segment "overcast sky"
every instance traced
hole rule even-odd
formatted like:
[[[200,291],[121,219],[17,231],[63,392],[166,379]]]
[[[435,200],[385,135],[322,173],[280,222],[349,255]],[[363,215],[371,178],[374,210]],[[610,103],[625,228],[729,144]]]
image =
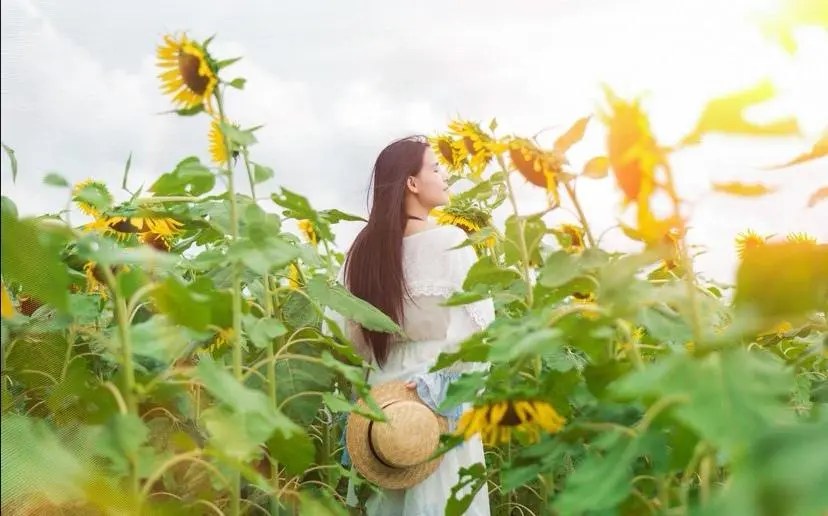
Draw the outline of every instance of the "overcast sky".
[[[674,142],[691,129],[706,99],[771,78],[779,89],[779,98],[750,113],[760,121],[791,113],[799,119],[804,137],[773,140],[708,139],[701,147],[675,155],[674,164],[679,190],[693,205],[691,239],[709,249],[698,261],[700,270],[719,280],[730,280],[736,263],[732,237],[747,227],[765,234],[808,231],[824,242],[828,239],[828,202],[807,210],[809,193],[828,183],[828,162],[824,160],[772,173],[759,168],[785,161],[806,150],[828,125],[828,34],[815,28],[798,32],[799,53],[791,57],[763,37],[749,21],[747,6],[763,6],[774,0],[730,0],[725,7],[714,0],[592,0],[436,2],[405,3],[357,0],[346,2],[176,1],[2,0],[2,112],[0,130],[3,142],[16,150],[21,172],[13,185],[7,158],[2,160],[2,189],[26,215],[52,211],[65,204],[66,192],[41,184],[46,172],[57,172],[73,182],[89,177],[105,179],[116,194],[128,153],[134,153],[130,186],[147,185],[189,154],[207,159],[208,119],[157,115],[171,106],[159,91],[153,52],[165,33],[185,31],[198,40],[217,32],[212,51],[220,58],[244,56],[226,75],[247,77],[245,92],[230,92],[229,116],[244,126],[263,124],[252,158],[275,169],[277,177],[257,188],[261,197],[283,185],[308,196],[316,208],[338,208],[365,215],[368,178],[375,155],[394,137],[442,130],[454,115],[486,122],[496,115],[502,132],[530,135],[551,125],[550,139],[578,118],[595,110],[601,99],[599,84],[604,81],[624,96],[643,95],[657,135],[665,144]],[[613,224],[618,213],[618,194],[611,179],[579,185],[584,210],[600,231]],[[759,200],[737,200],[708,192],[711,180],[761,182],[779,186],[778,193]],[[603,151],[603,128],[595,122],[569,158],[575,165]],[[542,208],[543,194],[517,180],[521,212]],[[340,246],[347,247],[360,225],[340,225]],[[630,243],[615,230],[604,238],[609,247],[630,248]],[[572,217],[563,211],[547,218],[550,224]]]

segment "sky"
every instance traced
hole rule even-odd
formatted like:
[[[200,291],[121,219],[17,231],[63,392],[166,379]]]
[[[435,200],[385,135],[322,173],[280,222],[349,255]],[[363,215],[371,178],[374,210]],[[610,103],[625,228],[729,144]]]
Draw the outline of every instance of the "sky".
[[[765,235],[804,231],[828,242],[828,202],[807,209],[809,194],[828,183],[828,158],[778,171],[763,170],[808,150],[828,125],[828,31],[808,27],[795,33],[798,51],[792,56],[763,36],[751,16],[769,12],[774,0],[587,0],[439,2],[429,0],[404,4],[374,0],[283,2],[197,0],[128,2],[95,0],[3,0],[0,21],[2,36],[0,95],[0,139],[15,150],[21,171],[13,184],[8,160],[2,156],[2,190],[25,215],[56,211],[65,205],[68,191],[42,184],[46,173],[57,172],[73,183],[90,177],[105,180],[120,201],[129,195],[119,189],[126,159],[132,152],[131,189],[148,185],[186,156],[208,159],[207,117],[182,118],[160,114],[171,106],[158,87],[154,50],[165,34],[185,31],[198,41],[216,33],[211,49],[218,58],[244,57],[226,73],[247,78],[245,91],[231,90],[226,104],[230,118],[246,127],[262,124],[251,159],[274,168],[276,177],[256,188],[261,198],[283,186],[307,196],[317,209],[337,208],[367,217],[366,191],[374,158],[389,141],[407,134],[441,132],[455,116],[483,122],[497,117],[500,132],[529,136],[543,130],[541,141],[550,142],[578,118],[595,112],[602,102],[601,83],[627,98],[641,96],[659,141],[673,143],[691,130],[706,100],[771,79],[779,92],[775,99],[747,113],[758,122],[793,114],[800,122],[802,137],[767,139],[708,137],[702,145],[673,156],[677,188],[690,207],[690,241],[707,251],[697,258],[697,268],[707,277],[729,283],[738,264],[732,239],[747,227]],[[589,220],[608,248],[633,250],[636,245],[611,227],[618,219],[620,195],[611,177],[578,184],[579,197]],[[738,199],[711,192],[711,181],[761,182],[778,188],[774,194],[758,199]],[[603,127],[593,119],[583,140],[568,155],[574,167],[605,151]],[[515,176],[521,214],[544,208],[544,193]],[[338,225],[338,245],[345,250],[361,226],[357,222]],[[571,212],[560,210],[545,217],[549,225],[575,220]],[[261,201],[264,210],[278,211],[270,201]],[[247,183],[239,178],[239,190],[247,192]],[[495,213],[499,223],[509,212]]]

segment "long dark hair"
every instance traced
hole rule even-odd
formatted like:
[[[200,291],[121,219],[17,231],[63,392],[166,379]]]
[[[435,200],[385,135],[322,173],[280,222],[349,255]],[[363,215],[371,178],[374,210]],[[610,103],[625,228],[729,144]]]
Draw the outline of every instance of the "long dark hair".
[[[421,136],[410,136],[391,143],[381,151],[375,162],[371,179],[372,201],[367,225],[360,231],[350,249],[345,264],[345,280],[351,293],[376,307],[399,325],[402,321],[404,295],[408,295],[404,280],[402,257],[403,239],[406,220],[404,201],[408,178],[418,174],[423,165],[424,153],[429,145],[427,139]],[[362,327],[361,332],[379,366],[383,366],[387,360],[393,335],[388,333],[372,331]]]

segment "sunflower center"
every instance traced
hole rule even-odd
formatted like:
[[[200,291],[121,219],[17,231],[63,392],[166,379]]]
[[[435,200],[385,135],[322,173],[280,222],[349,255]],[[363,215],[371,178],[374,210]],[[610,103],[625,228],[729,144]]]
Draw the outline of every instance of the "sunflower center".
[[[209,81],[209,77],[201,75],[199,72],[201,61],[198,56],[181,51],[178,56],[178,65],[184,82],[188,88],[198,95],[203,95],[206,91]]]
[[[499,424],[501,426],[519,426],[522,422],[515,409],[513,403],[509,403],[506,411],[504,415]]]
[[[441,140],[438,144],[439,150],[445,159],[450,163],[454,164],[454,154],[451,145],[446,140]]]

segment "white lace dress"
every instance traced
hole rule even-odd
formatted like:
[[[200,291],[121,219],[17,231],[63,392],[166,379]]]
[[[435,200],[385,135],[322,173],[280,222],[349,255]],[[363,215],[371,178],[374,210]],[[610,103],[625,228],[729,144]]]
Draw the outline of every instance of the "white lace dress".
[[[436,374],[426,374],[440,353],[454,351],[459,343],[490,324],[494,317],[494,307],[489,299],[458,307],[438,306],[453,293],[462,290],[462,284],[470,267],[477,260],[476,255],[470,247],[451,249],[468,238],[461,229],[451,226],[441,226],[404,237],[403,246],[404,276],[412,298],[404,301],[402,329],[410,340],[393,344],[385,365],[369,374],[368,383],[372,385],[393,380],[414,380],[418,382],[418,393],[431,397],[432,404],[439,404],[447,386],[459,373],[480,368],[484,364],[458,364]],[[478,435],[447,453],[438,469],[420,484],[406,490],[387,490],[371,495],[366,504],[367,514],[373,516],[442,516],[452,488],[458,483],[460,468],[484,462],[483,445]],[[340,324],[361,355],[368,361],[371,355],[361,336],[357,325],[330,311],[328,315]],[[482,486],[465,514],[472,516],[488,516],[490,512],[487,486]],[[349,485],[348,504],[357,504],[353,488]],[[465,488],[458,493],[458,498],[469,491]]]

